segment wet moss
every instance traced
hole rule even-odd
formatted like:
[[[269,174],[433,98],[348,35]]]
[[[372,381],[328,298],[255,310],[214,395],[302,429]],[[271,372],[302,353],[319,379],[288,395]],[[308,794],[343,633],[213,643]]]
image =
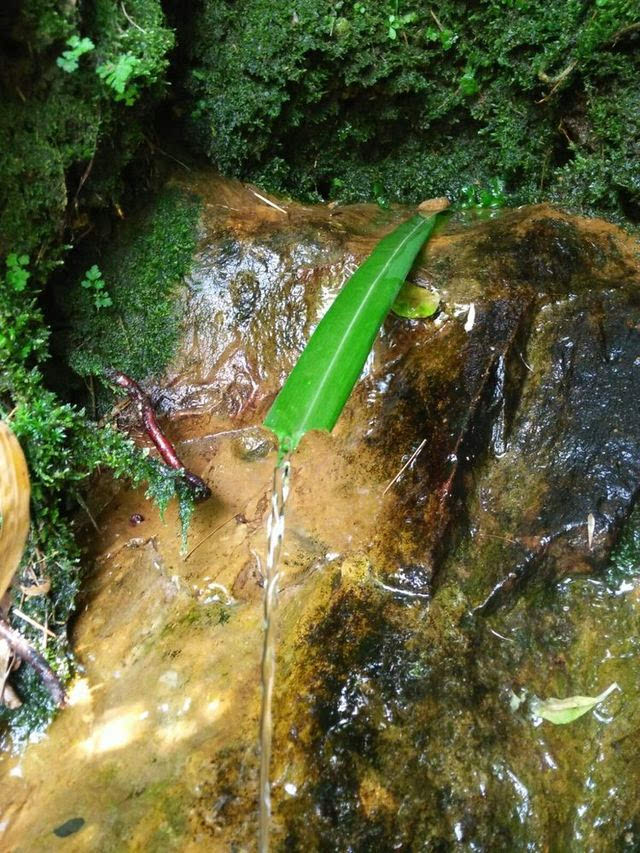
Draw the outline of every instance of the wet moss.
[[[112,209],[124,195],[123,171],[135,159],[149,129],[149,114],[163,95],[162,79],[168,63],[167,55],[173,44],[173,32],[166,27],[159,0],[130,0],[126,15],[119,6],[100,0],[86,8],[73,3],[60,5],[49,0],[29,0],[3,10],[0,49],[3,59],[0,70],[0,147],[5,153],[0,170],[0,256],[14,250],[37,254],[41,279],[45,278],[54,263],[62,256],[70,237],[85,231],[90,217],[100,210]],[[135,86],[138,94],[145,90],[146,97],[131,107],[117,100],[117,92],[107,85],[96,72],[98,65],[113,62],[125,54],[136,58]],[[79,59],[74,70],[64,70],[57,62],[71,37],[80,35],[90,38],[94,47]]]
[[[440,4],[435,18],[416,0],[408,0],[401,5],[300,0],[293,11],[272,0],[246,0],[240,5],[223,0],[210,0],[196,7],[184,33],[189,58],[182,82],[190,96],[189,117],[200,146],[225,173],[251,177],[269,188],[312,198],[414,200],[459,192],[465,184],[499,175],[507,180],[515,201],[532,201],[549,196],[566,205],[638,222],[639,189],[637,184],[639,127],[637,34],[633,4],[625,0],[562,2],[493,0],[473,6],[453,0]]]
[[[210,604],[195,604],[192,606],[176,620],[169,623],[163,630],[163,634],[170,635],[177,629],[182,628],[205,629],[209,629],[217,625],[225,625],[232,617],[232,609],[228,606],[221,603],[214,603]]]
[[[177,189],[167,188],[145,210],[120,226],[113,241],[99,251],[86,251],[75,265],[82,269],[69,288],[65,282],[59,289],[65,325],[69,330],[61,345],[61,355],[80,376],[103,376],[108,366],[122,371],[139,380],[161,373],[175,351],[181,320],[181,301],[178,288],[188,273],[195,253],[200,206],[199,199]],[[94,263],[100,267],[112,305],[99,310],[95,307],[93,294],[80,285],[86,269]],[[102,394],[102,408],[106,400]]]

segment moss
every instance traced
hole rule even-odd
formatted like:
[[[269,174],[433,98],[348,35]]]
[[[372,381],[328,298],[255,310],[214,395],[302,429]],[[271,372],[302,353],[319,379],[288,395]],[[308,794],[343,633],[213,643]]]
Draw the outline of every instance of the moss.
[[[13,15],[8,11],[4,37],[0,45],[3,61],[0,70],[0,149],[5,153],[0,168],[0,255],[14,250],[38,253],[41,278],[47,277],[47,261],[59,259],[65,242],[87,229],[87,213],[116,204],[123,191],[122,170],[135,157],[148,127],[150,110],[164,94],[163,75],[168,63],[167,54],[173,44],[173,32],[165,26],[160,0],[130,0],[126,7],[131,23],[120,5],[99,0],[85,11],[70,3],[61,5],[50,0],[26,0]],[[125,54],[137,59],[131,85],[148,92],[146,99],[130,107],[116,100],[117,93],[96,74],[96,68]],[[91,38],[94,48],[80,59],[76,70],[68,72],[55,63],[70,37],[79,34]],[[61,240],[65,228],[67,240]]]
[[[22,610],[39,624],[48,624],[57,636],[48,643],[46,657],[63,680],[68,680],[73,665],[65,627],[73,611],[80,580],[80,551],[76,544],[70,512],[76,505],[84,506],[82,492],[91,473],[104,468],[136,485],[146,481],[149,494],[163,510],[175,495],[179,499],[181,519],[186,526],[193,502],[178,473],[137,451],[131,441],[112,428],[100,429],[86,418],[83,411],[63,401],[45,385],[43,373],[48,357],[48,331],[37,303],[37,281],[26,260],[19,275],[9,267],[0,280],[0,416],[8,418],[27,456],[31,482],[32,531],[18,581],[29,587],[35,578],[50,581],[51,593],[18,601]],[[185,271],[193,251],[199,206],[189,197],[168,191],[151,213],[142,214],[136,231],[133,223],[123,229],[122,241],[104,265],[120,323],[97,312],[86,291],[79,286],[66,297],[77,303],[73,318],[78,333],[91,342],[99,334],[100,346],[91,350],[94,370],[109,362],[140,376],[163,365],[176,339],[178,318],[171,302],[172,286]],[[0,727],[10,722],[14,745],[50,720],[52,706],[42,686],[28,667],[22,667],[15,683],[24,704],[16,713],[0,708]],[[38,646],[42,631],[22,622],[17,627]],[[98,316],[106,321],[96,329],[92,325]],[[123,360],[116,360],[117,347],[123,347]],[[14,599],[20,599],[19,584],[14,589]],[[120,333],[130,346],[124,349]]]
[[[232,612],[228,605],[220,603],[213,603],[208,605],[204,604],[196,604],[191,607],[176,621],[169,624],[165,627],[164,632],[171,635],[176,629],[182,626],[189,628],[208,629],[217,625],[225,625],[231,618]]]
[[[188,272],[195,252],[200,204],[199,200],[178,190],[168,188],[145,210],[119,227],[115,238],[103,252],[88,251],[75,265],[82,270],[70,287],[65,283],[59,288],[63,305],[64,323],[70,329],[62,348],[62,355],[81,376],[103,376],[107,367],[118,369],[139,380],[162,371],[177,346],[180,317],[180,301],[176,288]],[[100,267],[112,305],[97,311],[91,293],[80,285],[85,269],[95,262]]]
[[[540,0],[488,0],[471,8],[459,0],[444,0],[433,15],[417,0],[385,4],[300,0],[294,10],[273,0],[209,0],[196,8],[189,32],[191,58],[184,82],[190,97],[190,119],[202,149],[226,172],[258,180],[268,188],[307,196],[356,200],[373,198],[376,181],[391,200],[417,200],[425,196],[455,194],[464,182],[487,181],[493,174],[506,179],[514,201],[534,201],[547,195],[569,206],[637,219],[639,141],[637,91],[638,59],[635,23],[636,11],[631,0],[555,2]],[[403,21],[391,38],[389,18],[393,13]]]

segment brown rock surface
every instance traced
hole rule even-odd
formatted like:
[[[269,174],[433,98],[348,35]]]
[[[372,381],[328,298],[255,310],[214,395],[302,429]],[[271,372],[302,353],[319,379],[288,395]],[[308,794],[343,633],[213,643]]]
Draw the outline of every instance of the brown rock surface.
[[[451,846],[462,838],[486,846],[550,842],[554,799],[564,783],[552,781],[521,821],[510,775],[524,774],[535,787],[535,763],[549,746],[509,716],[501,689],[517,664],[519,686],[541,677],[540,690],[558,687],[535,652],[485,649],[493,611],[517,619],[526,581],[600,570],[634,501],[640,481],[640,422],[632,402],[640,374],[640,276],[635,243],[607,223],[575,219],[543,205],[482,219],[454,219],[433,239],[412,276],[440,291],[442,311],[434,321],[388,319],[361,381],[332,436],[308,435],[294,459],[283,572],[274,773],[276,839],[288,838],[289,849],[413,849],[418,839]],[[260,201],[250,189],[205,173],[188,181],[204,202],[201,246],[185,294],[183,343],[166,376],[156,380],[171,436],[185,462],[212,485],[213,498],[196,509],[186,555],[181,554],[176,517],[170,511],[164,524],[147,504],[133,532],[128,519],[144,506],[141,492],[119,492],[101,511],[95,560],[73,632],[82,669],[71,705],[23,756],[3,758],[3,850],[58,849],[54,828],[76,816],[86,823],[63,843],[66,850],[248,850],[254,848],[261,633],[260,578],[267,501],[275,453],[259,422],[315,325],[349,272],[407,211],[362,206],[333,209],[278,202],[284,213]],[[423,441],[419,456],[387,491],[386,487]],[[597,522],[591,548],[585,531],[589,512]],[[627,800],[620,807],[621,828],[634,806]],[[553,818],[562,827],[570,819],[564,811]]]

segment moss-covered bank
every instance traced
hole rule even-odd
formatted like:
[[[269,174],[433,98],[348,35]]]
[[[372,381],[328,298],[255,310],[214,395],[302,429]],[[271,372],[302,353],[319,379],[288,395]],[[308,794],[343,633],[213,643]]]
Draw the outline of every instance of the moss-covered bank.
[[[460,0],[445,0],[430,7],[415,0],[389,0],[383,3],[304,0],[289,5],[272,0],[208,0],[196,6],[186,38],[190,53],[185,84],[192,97],[188,118],[197,131],[199,144],[224,173],[250,177],[269,188],[314,198],[414,200],[458,192],[463,185],[497,176],[505,179],[516,201],[550,200],[622,220],[640,218],[640,96],[638,91],[640,23],[637,4],[628,0],[490,0],[470,5]]]
[[[160,0],[128,0],[126,6],[102,0],[80,4],[37,0],[6,4],[0,13],[0,415],[9,421],[27,455],[32,485],[32,525],[28,548],[13,593],[10,621],[39,648],[46,626],[49,632],[44,653],[64,680],[72,665],[66,631],[79,583],[80,554],[71,517],[84,503],[82,492],[92,472],[107,469],[136,483],[146,481],[153,496],[164,507],[176,492],[184,494],[176,475],[135,449],[132,442],[112,428],[101,429],[71,402],[67,387],[59,396],[45,378],[59,373],[60,365],[51,363],[51,317],[60,312],[53,304],[74,304],[73,335],[83,335],[83,363],[76,346],[74,367],[83,374],[108,362],[141,378],[168,359],[175,336],[175,309],[170,303],[169,290],[186,270],[192,254],[198,210],[190,201],[173,197],[161,203],[145,237],[130,240],[108,262],[99,257],[98,241],[84,238],[107,232],[112,221],[129,215],[135,193],[149,184],[152,173],[152,118],[166,91],[165,73],[175,34],[166,24]],[[0,730],[9,718],[17,741],[48,719],[52,706],[34,672],[23,665],[14,684],[24,704],[15,712],[0,708]],[[137,323],[147,311],[146,336],[132,328],[135,352],[119,347],[114,329]],[[82,256],[89,258],[85,269],[102,262],[107,279],[102,280],[94,266],[90,289],[80,287]],[[69,264],[69,251],[80,243],[82,249]],[[101,345],[97,348],[88,331],[90,324]],[[31,623],[15,613],[17,605]]]

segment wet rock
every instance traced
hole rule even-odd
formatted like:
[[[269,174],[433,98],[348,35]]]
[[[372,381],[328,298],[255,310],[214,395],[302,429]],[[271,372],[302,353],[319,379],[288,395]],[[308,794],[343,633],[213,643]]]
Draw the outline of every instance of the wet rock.
[[[635,501],[640,479],[640,421],[633,412],[640,358],[639,269],[634,244],[613,226],[569,217],[543,205],[479,219],[458,216],[432,242],[411,275],[415,283],[438,289],[442,309],[435,320],[388,319],[365,371],[332,436],[311,433],[296,452],[282,563],[273,776],[274,844],[290,850],[493,849],[620,849],[637,830],[640,626],[639,543],[625,540],[622,558],[609,570],[606,563]],[[274,446],[259,424],[285,376],[341,283],[380,237],[408,214],[402,209],[305,207],[285,201],[279,211],[259,201],[249,188],[205,173],[187,181],[204,200],[201,247],[187,288],[182,348],[165,376],[156,378],[179,454],[212,484],[213,498],[195,511],[186,553],[181,551],[174,508],[165,522],[146,504],[142,537],[131,538],[130,517],[141,508],[142,493],[116,493],[100,517],[97,567],[88,579],[73,638],[86,671],[70,707],[56,720],[45,742],[31,746],[10,781],[15,784],[5,819],[8,850],[47,844],[73,789],[87,823],[80,836],[96,849],[121,841],[145,849],[249,849],[255,844],[262,570]],[[534,728],[526,714],[530,696],[596,695],[615,679],[623,691],[571,726]],[[512,691],[524,698],[521,707],[511,710]],[[589,543],[587,518],[596,523]]]

